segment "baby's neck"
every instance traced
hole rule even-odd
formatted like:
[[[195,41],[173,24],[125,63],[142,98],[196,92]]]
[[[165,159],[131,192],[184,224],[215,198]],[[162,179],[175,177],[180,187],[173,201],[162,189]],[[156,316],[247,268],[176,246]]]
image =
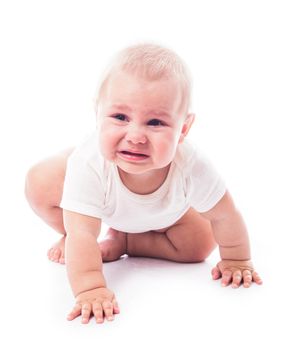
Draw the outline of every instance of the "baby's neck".
[[[152,193],[156,191],[163,184],[167,177],[170,168],[170,164],[164,168],[160,169],[155,169],[142,174],[131,174],[123,171],[122,169],[118,168],[119,174],[122,181],[125,186],[132,192],[143,195]]]

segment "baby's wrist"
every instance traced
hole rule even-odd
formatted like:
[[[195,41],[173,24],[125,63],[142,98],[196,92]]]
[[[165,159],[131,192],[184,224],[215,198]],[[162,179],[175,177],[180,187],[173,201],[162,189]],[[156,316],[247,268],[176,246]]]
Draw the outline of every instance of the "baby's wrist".
[[[229,260],[246,261],[251,260],[251,257],[249,245],[241,245],[243,246],[225,247],[219,246],[220,255],[222,260]]]
[[[88,271],[90,272],[79,273],[72,277],[70,280],[71,285],[74,296],[76,297],[80,294],[84,292],[92,290],[98,288],[106,288],[106,283],[105,279],[103,275],[100,271]]]

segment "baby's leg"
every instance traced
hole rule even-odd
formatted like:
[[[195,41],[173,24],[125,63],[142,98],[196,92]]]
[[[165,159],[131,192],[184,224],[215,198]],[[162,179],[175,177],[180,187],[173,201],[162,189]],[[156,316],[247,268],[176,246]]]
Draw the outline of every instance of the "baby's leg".
[[[72,148],[64,151],[54,156],[45,159],[33,166],[27,173],[25,184],[25,194],[28,201],[34,212],[50,226],[64,236],[49,250],[48,255],[50,259],[57,262],[64,263],[64,250],[65,234],[66,234],[63,223],[63,218],[62,209],[59,207],[62,195],[67,159],[73,150]]]
[[[152,231],[141,233],[127,235],[127,254],[131,256],[141,256],[166,259],[178,262],[200,262],[206,259],[214,249],[217,246],[213,236],[210,222],[203,218],[197,211],[192,208],[190,208],[183,217],[170,227],[162,230]]]

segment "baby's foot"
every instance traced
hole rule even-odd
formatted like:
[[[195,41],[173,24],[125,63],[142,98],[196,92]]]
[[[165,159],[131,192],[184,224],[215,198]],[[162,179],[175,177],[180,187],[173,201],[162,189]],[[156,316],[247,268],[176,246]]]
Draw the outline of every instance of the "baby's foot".
[[[64,252],[65,250],[65,234],[61,239],[50,248],[47,255],[48,255],[48,257],[51,261],[56,262],[61,264],[65,264]]]
[[[99,243],[100,248],[102,257],[103,262],[108,262],[117,260],[124,254],[126,254],[126,233],[118,231],[112,228],[109,228],[108,232],[107,230],[106,238],[100,242]]]

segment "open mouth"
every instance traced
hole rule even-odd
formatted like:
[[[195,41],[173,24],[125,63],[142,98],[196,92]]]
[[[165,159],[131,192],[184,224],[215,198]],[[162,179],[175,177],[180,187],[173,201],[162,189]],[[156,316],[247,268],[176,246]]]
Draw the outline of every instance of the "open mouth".
[[[145,154],[136,152],[126,151],[120,151],[119,153],[124,159],[131,160],[143,160],[148,158],[149,156]]]
[[[136,156],[149,157],[145,154],[139,153],[136,153],[128,151],[121,151],[121,153],[127,155]]]

